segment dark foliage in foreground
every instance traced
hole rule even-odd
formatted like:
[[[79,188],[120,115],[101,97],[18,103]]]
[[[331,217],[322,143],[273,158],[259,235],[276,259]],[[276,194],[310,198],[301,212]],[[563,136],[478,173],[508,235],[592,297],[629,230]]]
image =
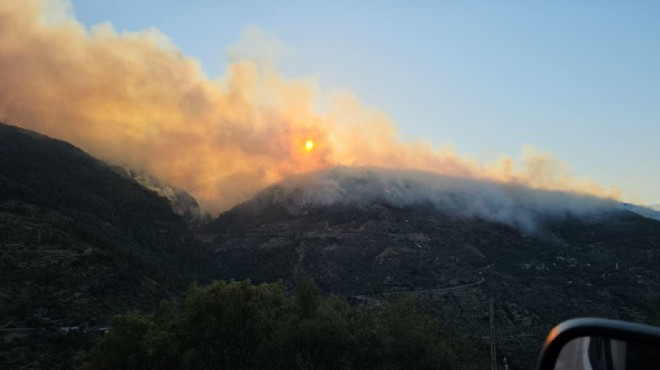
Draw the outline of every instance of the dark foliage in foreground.
[[[295,297],[285,296],[282,284],[252,285],[249,281],[237,282],[215,282],[205,287],[194,286],[187,293],[183,310],[175,302],[164,301],[152,315],[147,316],[132,312],[116,316],[112,321],[111,329],[87,354],[83,368],[88,369],[350,369],[438,369],[485,367],[478,359],[487,359],[486,355],[477,352],[473,343],[462,343],[443,330],[437,322],[417,311],[412,301],[404,301],[373,306],[350,306],[336,297],[322,298],[313,282],[304,279],[299,282]]]

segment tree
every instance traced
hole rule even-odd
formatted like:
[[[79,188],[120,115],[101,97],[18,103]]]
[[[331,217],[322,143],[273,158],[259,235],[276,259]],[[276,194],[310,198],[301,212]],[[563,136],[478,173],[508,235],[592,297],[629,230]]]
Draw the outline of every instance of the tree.
[[[134,311],[125,314],[115,316],[111,321],[111,330],[99,340],[97,344],[93,347],[88,355],[88,359],[87,363],[83,365],[83,369],[118,369],[122,368],[129,369],[146,369],[151,368],[150,362],[148,358],[148,350],[145,346],[145,340],[149,331],[156,326],[147,318]]]
[[[83,368],[104,369],[334,369],[445,369],[483,366],[487,357],[484,353],[479,362],[479,353],[444,330],[439,323],[417,310],[413,301],[385,302],[378,306],[351,306],[336,297],[321,297],[313,280],[299,277],[295,296],[285,296],[282,283],[254,285],[248,281],[234,282],[218,281],[204,287],[194,286],[187,291],[182,311],[176,302],[164,300],[151,316],[147,316],[132,312],[113,318],[110,332],[100,339],[86,356]]]
[[[206,287],[192,287],[186,295],[183,317],[182,334],[185,351],[197,354],[194,358],[189,354],[191,368],[218,368],[243,369],[254,368],[259,361],[259,352],[270,337],[284,311],[286,301],[282,284],[264,284],[256,286],[247,281],[228,283],[219,280]]]
[[[296,281],[295,302],[298,313],[303,317],[310,317],[315,313],[320,301],[320,296],[317,285],[315,283],[311,278],[304,276],[299,276]]]

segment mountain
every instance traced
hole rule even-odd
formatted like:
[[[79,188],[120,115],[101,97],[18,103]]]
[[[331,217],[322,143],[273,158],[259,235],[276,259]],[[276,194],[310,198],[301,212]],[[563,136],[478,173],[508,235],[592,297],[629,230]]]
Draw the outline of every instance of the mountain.
[[[657,207],[651,206],[641,206],[633,204],[627,203],[622,203],[623,209],[625,209],[638,214],[644,217],[660,221],[660,211]]]
[[[532,368],[546,333],[559,321],[578,316],[598,316],[648,322],[656,311],[648,303],[660,293],[660,222],[642,216],[613,201],[558,192],[534,190],[519,186],[441,176],[413,171],[397,171],[372,168],[344,168],[340,167],[286,180],[263,191],[253,199],[219,216],[205,231],[218,273],[224,278],[251,278],[254,282],[282,280],[289,283],[296,274],[304,273],[313,277],[324,291],[342,294],[356,301],[374,304],[381,300],[399,296],[417,296],[427,310],[465,336],[488,337],[488,302],[494,299],[498,348],[515,368]]]
[[[325,292],[341,295],[354,302],[371,305],[397,297],[416,296],[423,308],[460,335],[472,338],[488,338],[488,304],[494,300],[498,353],[508,359],[513,368],[532,368],[545,334],[556,323],[575,316],[599,316],[649,322],[658,311],[656,300],[660,295],[660,222],[645,216],[648,209],[589,196],[531,189],[518,185],[443,176],[426,172],[342,167],[290,177],[208,222],[196,223],[200,208],[192,197],[146,173],[105,164],[69,144],[16,127],[0,124],[0,363],[0,368],[72,368],[78,352],[104,330],[111,315],[135,309],[150,313],[162,298],[178,297],[192,281],[250,278],[254,283],[282,279],[289,288],[296,274],[311,275]]]
[[[176,187],[172,186],[143,170],[136,170],[127,166],[113,166],[112,168],[118,173],[123,176],[134,181],[145,188],[154,192],[170,202],[173,212],[180,216],[189,223],[192,228],[197,228],[209,221],[211,217],[207,214],[203,214],[195,198],[185,191]]]
[[[185,221],[173,211],[168,200],[116,172],[113,168],[67,143],[16,127],[0,124],[0,337],[0,368],[72,368],[77,351],[90,342],[107,323],[111,315],[135,308],[150,312],[161,299],[175,297],[187,288],[192,281],[209,279],[211,272]]]

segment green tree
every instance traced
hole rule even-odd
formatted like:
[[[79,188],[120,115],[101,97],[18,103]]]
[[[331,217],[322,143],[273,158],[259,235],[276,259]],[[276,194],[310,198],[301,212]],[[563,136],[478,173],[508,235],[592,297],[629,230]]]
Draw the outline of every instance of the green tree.
[[[256,286],[247,281],[227,283],[219,280],[206,287],[193,287],[187,292],[183,315],[182,336],[185,346],[185,355],[191,368],[213,368],[246,369],[255,367],[259,359],[258,353],[269,338],[284,311],[285,298],[282,284],[264,284]]]
[[[338,299],[333,297],[319,301],[318,305],[311,311],[312,305],[300,305],[299,296],[297,296],[294,305],[294,310],[282,321],[270,344],[270,357],[279,361],[270,364],[269,368],[288,369],[329,369],[346,367],[339,364],[350,364],[354,345],[353,335],[354,329],[354,323],[350,316],[349,307]]]
[[[313,316],[320,302],[320,296],[318,287],[311,278],[304,276],[299,276],[296,280],[295,302],[299,315],[303,317],[309,317]]]
[[[97,344],[92,348],[88,356],[89,361],[82,366],[86,369],[147,369],[151,368],[147,348],[145,348],[145,341],[148,332],[156,326],[147,318],[136,312],[132,311],[122,315],[115,316],[111,321],[111,330],[99,340]]]
[[[294,297],[285,296],[282,283],[254,285],[248,281],[234,282],[219,281],[203,287],[194,286],[187,292],[182,311],[176,301],[163,301],[151,316],[147,316],[132,312],[114,317],[110,332],[100,339],[87,355],[83,368],[98,369],[383,369],[428,369],[475,368],[483,365],[486,356],[444,330],[438,322],[420,312],[412,301],[385,302],[378,306],[351,306],[336,297],[322,297],[312,280],[300,277]]]

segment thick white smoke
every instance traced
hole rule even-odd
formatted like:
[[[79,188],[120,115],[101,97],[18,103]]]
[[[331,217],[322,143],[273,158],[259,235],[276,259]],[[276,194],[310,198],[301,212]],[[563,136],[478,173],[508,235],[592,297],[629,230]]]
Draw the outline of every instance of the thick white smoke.
[[[182,54],[162,33],[153,29],[130,33],[119,33],[108,23],[87,28],[75,19],[70,3],[64,0],[0,0],[0,120],[71,142],[103,160],[145,170],[163,180],[192,194],[206,211],[219,212],[247,199],[266,186],[291,175],[341,165],[420,169],[448,175],[481,178],[521,184],[543,189],[559,189],[608,196],[616,196],[616,190],[603,188],[588,179],[574,177],[564,164],[530,146],[524,148],[520,162],[508,157],[495,158],[489,163],[481,163],[459,155],[449,147],[433,147],[429,144],[401,141],[397,130],[386,114],[364,106],[349,92],[323,92],[313,80],[284,78],[265,62],[242,59],[235,55],[224,76],[214,79],[207,79],[196,60]],[[316,110],[320,100],[327,103],[323,113]],[[312,151],[304,145],[309,139],[314,143]]]
[[[612,211],[623,209],[621,203],[609,199],[579,194],[534,189],[524,186],[470,178],[461,178],[414,170],[397,170],[369,167],[336,167],[330,169],[291,177],[263,192],[256,198],[255,202],[266,200],[283,205],[292,214],[305,212],[311,208],[338,205],[366,206],[378,202],[399,208],[407,206],[430,204],[439,211],[449,216],[477,218],[506,224],[528,233],[534,233],[547,221],[563,220],[568,217],[583,218],[599,217]]]

